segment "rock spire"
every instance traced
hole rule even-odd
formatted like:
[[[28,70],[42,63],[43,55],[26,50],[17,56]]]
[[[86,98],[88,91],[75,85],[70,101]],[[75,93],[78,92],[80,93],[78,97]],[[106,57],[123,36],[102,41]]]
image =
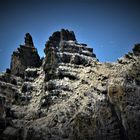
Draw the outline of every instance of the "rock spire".
[[[37,50],[34,46],[34,44],[31,36],[28,32],[25,36],[25,43],[24,45],[20,45],[20,46],[17,50],[13,52],[11,60],[11,70],[12,74],[18,75],[22,75],[23,77],[25,69],[29,67],[39,67],[41,63],[40,58],[38,54]]]
[[[28,47],[34,47],[34,42],[33,44],[32,36],[28,33],[26,33],[25,38],[25,46]]]
[[[0,73],[0,140],[139,140],[140,138],[140,44],[135,45],[132,52],[130,52],[116,62],[114,63],[102,63],[97,60],[92,48],[90,48],[85,44],[78,43],[75,37],[74,32],[62,29],[64,30],[55,32],[48,40],[45,46],[45,57],[41,66],[39,57],[31,36],[32,35],[26,34],[25,40],[25,44],[20,46],[12,55],[11,68],[11,74],[9,69],[4,73]]]

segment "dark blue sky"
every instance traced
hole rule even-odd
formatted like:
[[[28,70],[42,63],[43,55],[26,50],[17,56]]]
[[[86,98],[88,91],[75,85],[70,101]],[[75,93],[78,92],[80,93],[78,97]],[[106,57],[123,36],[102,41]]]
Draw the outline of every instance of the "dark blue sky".
[[[87,45],[94,48],[94,52],[99,60],[103,62],[108,61],[116,61],[118,57],[120,57],[132,49],[133,45],[140,42],[140,4],[139,0],[1,0],[0,3],[0,71],[4,71],[10,64],[10,60],[12,52],[16,49],[19,45],[24,43],[24,36],[27,31],[32,35],[34,42],[35,46],[38,49],[40,56],[43,56],[44,54],[43,50],[45,46],[45,42],[47,41],[49,36],[55,31],[59,30],[62,28],[66,28],[74,31],[79,42],[89,44]]]

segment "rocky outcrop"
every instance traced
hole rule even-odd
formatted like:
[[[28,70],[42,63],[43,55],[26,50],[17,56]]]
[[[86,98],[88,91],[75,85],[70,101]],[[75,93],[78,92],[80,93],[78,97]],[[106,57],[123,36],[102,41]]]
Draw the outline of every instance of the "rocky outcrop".
[[[136,44],[133,49],[133,53],[136,55],[140,55],[140,44]]]
[[[46,71],[46,80],[50,80],[52,78],[57,78],[59,77],[59,73],[61,73],[60,71],[56,72],[59,65],[63,64],[61,63],[67,64],[82,65],[87,66],[92,65],[93,61],[96,61],[96,57],[94,53],[93,55],[93,50],[92,48],[88,48],[85,44],[81,44],[77,43],[75,36],[73,31],[70,31],[62,29],[59,33],[59,31],[56,32],[50,37],[45,46],[44,53],[45,51],[46,56],[43,63],[44,71]]]
[[[97,60],[93,50],[86,45],[78,43],[73,32],[64,29],[56,32],[49,38],[45,46],[45,52],[46,56],[43,60],[43,64],[39,67],[33,67],[29,66],[24,69],[24,77],[18,76],[14,73],[7,70],[7,72],[0,75],[0,138],[3,140],[59,140],[113,140],[139,140],[140,136],[139,132],[140,130],[140,72],[140,44],[135,45],[132,52],[130,52],[116,62],[112,63],[101,63]],[[25,44],[27,48],[34,46],[29,35]]]
[[[31,67],[40,67],[41,63],[40,58],[38,54],[37,50],[34,46],[32,38],[30,34],[28,33],[27,32],[25,39],[25,45],[20,45],[20,49],[19,47],[16,52],[15,50],[12,55],[11,64],[11,73],[15,75],[22,76],[24,76],[24,70],[25,72],[26,68]]]
[[[76,39],[75,35],[73,31],[70,31],[63,29],[61,31],[57,31],[52,34],[52,36],[50,36],[48,42],[47,40],[47,44],[51,44],[55,47],[58,46],[61,41],[76,41]]]

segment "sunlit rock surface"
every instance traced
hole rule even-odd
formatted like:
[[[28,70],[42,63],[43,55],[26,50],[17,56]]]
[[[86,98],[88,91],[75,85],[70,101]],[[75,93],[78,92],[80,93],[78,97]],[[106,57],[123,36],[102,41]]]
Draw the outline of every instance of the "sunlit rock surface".
[[[123,57],[118,59],[118,61],[113,63],[101,63],[97,60],[92,48],[90,48],[85,44],[80,44],[76,39],[74,32],[63,29],[53,34],[46,43],[44,51],[46,56],[43,60],[42,65],[36,49],[35,48],[31,36],[26,33],[25,41],[25,45],[20,47],[22,51],[18,51],[16,55],[13,52],[11,63],[11,69],[5,73],[1,73],[0,78],[0,139],[5,140],[83,140],[140,140],[140,60],[140,45],[136,44],[132,52],[130,52]]]

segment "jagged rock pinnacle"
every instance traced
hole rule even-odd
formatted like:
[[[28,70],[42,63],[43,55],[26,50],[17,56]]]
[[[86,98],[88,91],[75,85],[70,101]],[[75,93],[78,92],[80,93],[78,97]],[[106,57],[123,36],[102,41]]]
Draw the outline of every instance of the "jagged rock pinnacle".
[[[139,140],[140,138],[140,44],[135,45],[134,49],[123,57],[118,62],[112,63],[100,63],[96,58],[92,48],[88,48],[87,45],[78,43],[73,32],[64,29],[56,32],[49,38],[49,40],[45,46],[45,53],[46,55],[41,66],[40,61],[36,48],[32,47],[33,43],[31,37],[28,33],[25,38],[25,44],[20,46],[17,51],[13,52],[11,63],[11,71],[7,69],[6,73],[0,73],[0,140]]]
[[[74,41],[76,41],[76,39],[75,35],[73,31],[65,30],[66,29],[61,29],[60,33],[61,41],[71,41],[69,40]]]
[[[134,54],[136,55],[140,55],[140,44],[135,44],[134,48],[133,49]]]
[[[26,33],[25,38],[25,45],[20,45],[20,47],[16,50],[18,51],[14,51],[12,55],[11,62],[11,70],[12,74],[18,75],[22,75],[23,77],[25,69],[29,67],[39,67],[41,63],[40,58],[38,54],[37,50],[34,46],[32,38],[30,34],[28,33]]]
[[[34,42],[33,44],[32,36],[28,33],[26,33],[25,38],[25,46],[30,47],[34,47]]]
[[[65,31],[65,29],[61,29],[61,31],[57,31],[52,34],[53,35],[49,37],[49,39],[46,44],[53,44],[53,46],[58,46],[61,41],[76,41],[76,39],[75,35],[73,31],[70,31],[66,29]]]
[[[47,76],[46,77],[47,79],[51,79],[49,77],[53,78],[51,77],[57,78],[55,77],[59,76],[54,74],[59,64],[63,63],[79,65],[83,65],[86,66],[91,65],[94,60],[96,61],[96,57],[94,53],[93,55],[93,50],[92,48],[88,48],[85,44],[81,44],[76,41],[76,38],[74,33],[75,32],[63,29],[60,31],[54,32],[47,42],[45,46],[44,53],[45,51],[46,56],[44,60],[43,66]]]

